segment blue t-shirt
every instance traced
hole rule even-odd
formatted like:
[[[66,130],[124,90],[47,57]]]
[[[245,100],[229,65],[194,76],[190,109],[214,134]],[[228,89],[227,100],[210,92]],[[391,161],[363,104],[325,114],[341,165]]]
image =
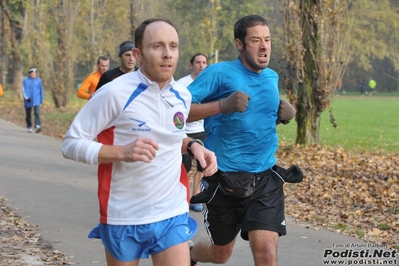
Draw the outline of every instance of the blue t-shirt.
[[[238,112],[227,114],[220,114],[204,119],[204,126],[207,137],[205,142],[205,146],[216,153],[219,169],[226,172],[262,172],[272,167],[276,162],[275,154],[278,144],[278,139],[276,131],[276,121],[279,104],[278,79],[278,74],[272,70],[267,68],[258,73],[249,70],[238,60],[209,65],[188,87],[192,95],[192,103],[204,103],[216,101],[227,97],[238,90],[247,93],[250,97],[247,110],[242,113]]]

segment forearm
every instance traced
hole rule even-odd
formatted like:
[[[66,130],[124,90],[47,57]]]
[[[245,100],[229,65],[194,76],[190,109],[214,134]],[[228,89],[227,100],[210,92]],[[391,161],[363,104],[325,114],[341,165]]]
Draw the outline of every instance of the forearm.
[[[216,115],[221,113],[220,110],[219,101],[215,101],[215,102],[206,103],[202,104],[196,104],[192,103],[189,115],[187,122],[192,122],[207,118],[211,116]]]
[[[82,86],[77,92],[76,96],[83,99],[87,99],[87,101],[90,97],[90,94],[86,92],[87,90],[88,89],[84,89]]]
[[[124,146],[108,145],[103,145],[94,141],[79,139],[81,140],[66,138],[63,143],[62,152],[65,158],[71,159],[80,162],[91,164],[108,163],[118,161],[124,161]]]
[[[182,148],[181,152],[185,154],[189,154],[189,152],[187,150],[187,146],[189,142],[193,140],[193,138],[187,137],[185,139],[184,137],[182,144]],[[198,145],[203,146],[197,143],[192,143],[192,146],[191,147]]]
[[[62,147],[62,153],[65,158],[93,165],[98,164],[99,150],[104,146],[100,143],[86,139],[80,139],[72,137],[67,133],[66,137],[64,139]]]
[[[277,125],[281,123],[286,124],[293,118],[295,117],[296,113],[296,111],[294,107],[288,102],[282,99],[280,99],[280,103],[278,111],[278,117],[276,121],[276,123]]]
[[[98,158],[98,163],[106,163],[118,161],[122,161],[124,160],[123,155],[123,148],[122,146],[108,145],[103,145],[99,151]]]
[[[89,89],[91,85],[90,80],[87,78],[86,78],[81,85],[78,90],[76,94],[78,98],[87,99],[87,101],[90,97]]]

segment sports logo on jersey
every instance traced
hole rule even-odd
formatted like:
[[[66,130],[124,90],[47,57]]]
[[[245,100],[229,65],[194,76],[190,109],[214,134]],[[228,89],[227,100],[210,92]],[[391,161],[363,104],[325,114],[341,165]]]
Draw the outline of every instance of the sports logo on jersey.
[[[141,120],[130,118],[128,119],[135,121],[136,123],[132,129],[132,131],[149,131],[147,132],[151,131],[151,128],[146,125],[147,122]]]
[[[185,119],[183,113],[179,112],[177,112],[173,117],[173,122],[174,124],[177,129],[183,129],[185,123]]]

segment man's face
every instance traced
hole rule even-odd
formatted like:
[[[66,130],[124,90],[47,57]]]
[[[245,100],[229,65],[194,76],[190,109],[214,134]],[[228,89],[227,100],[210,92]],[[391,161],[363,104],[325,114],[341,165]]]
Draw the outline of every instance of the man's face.
[[[129,72],[134,71],[134,70],[136,63],[136,59],[133,55],[133,51],[126,51],[120,56],[121,60],[121,65],[120,67],[122,71],[126,73]]]
[[[143,37],[142,49],[134,48],[134,54],[140,65],[140,70],[146,77],[159,84],[160,89],[169,82],[175,71],[179,56],[178,50],[179,42],[178,34],[172,26],[165,22],[159,21],[149,24],[146,28]]]
[[[99,63],[97,64],[97,68],[98,70],[101,74],[105,72],[109,69],[109,60],[104,60],[100,59]]]
[[[245,38],[245,42],[246,46],[244,51],[243,45],[240,40],[236,38],[236,45],[240,52],[240,57],[243,64],[249,69],[257,73],[268,66],[270,60],[271,50],[271,39],[269,27],[265,25],[258,25],[247,29],[247,34]]]
[[[199,55],[195,57],[193,64],[190,64],[191,70],[192,68],[192,74],[195,76],[193,77],[197,77],[202,70],[203,70],[208,66],[206,57],[202,55]]]
[[[31,78],[35,78],[37,75],[36,71],[33,71],[29,73],[29,74]]]

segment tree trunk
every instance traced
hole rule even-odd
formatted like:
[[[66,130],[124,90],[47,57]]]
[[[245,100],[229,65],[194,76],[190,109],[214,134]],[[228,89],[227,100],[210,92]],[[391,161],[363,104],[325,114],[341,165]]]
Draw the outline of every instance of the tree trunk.
[[[21,92],[22,86],[22,80],[23,74],[22,76],[21,57],[20,52],[14,49],[12,52],[13,70],[13,74],[12,93],[12,97],[15,98],[21,98],[22,96]]]
[[[296,117],[297,123],[297,134],[296,143],[302,145],[310,145],[320,143],[319,133],[320,123],[320,113],[315,110],[314,106],[312,92],[312,88],[311,84],[303,84],[303,83],[299,85],[299,90],[300,92],[298,96],[297,113]]]
[[[22,75],[22,65],[21,67],[22,59],[22,55],[20,49],[24,34],[24,30],[23,23],[25,23],[26,14],[26,10],[23,2],[19,1],[15,1],[14,3],[8,3],[5,1],[1,1],[0,5],[3,10],[3,16],[5,16],[10,26],[10,34],[11,52],[13,63],[13,74],[12,93],[12,97],[16,98],[21,97]]]
[[[130,23],[131,25],[130,30],[130,34],[133,41],[135,40],[134,32],[139,24],[139,16],[142,4],[141,0],[131,0],[130,3]]]
[[[350,21],[346,20],[346,24],[340,23],[345,19],[349,18],[351,3],[345,0],[329,1],[305,0],[287,1],[284,16],[284,34],[287,47],[286,68],[282,73],[285,89],[291,102],[297,109],[297,136],[296,143],[300,145],[306,145],[319,144],[320,117],[323,111],[330,106],[331,101],[336,93],[337,82],[341,80],[348,61],[346,57],[349,45],[349,33]],[[336,126],[331,113],[330,120],[334,127]]]
[[[312,16],[313,12],[303,12],[301,19],[301,27],[303,32],[302,41],[305,53],[303,57],[303,67],[304,73],[303,82],[299,84],[299,91],[297,117],[297,127],[298,125],[296,143],[302,145],[310,145],[318,143],[320,141],[319,137],[320,115],[316,104],[318,99],[315,100],[316,93],[318,89],[317,79],[315,76],[317,72],[315,59],[318,57],[317,43],[319,40],[317,24]],[[313,9],[312,5],[316,5],[316,1],[301,1],[301,8],[304,10],[311,10]]]
[[[54,48],[54,61],[46,63],[50,66],[49,71],[48,85],[50,88],[53,101],[56,108],[68,106],[71,94],[74,90],[73,85],[74,78],[73,67],[74,58],[73,47],[73,37],[74,23],[78,13],[79,13],[79,0],[55,0],[54,5],[51,6],[51,11],[56,23],[56,44]]]

